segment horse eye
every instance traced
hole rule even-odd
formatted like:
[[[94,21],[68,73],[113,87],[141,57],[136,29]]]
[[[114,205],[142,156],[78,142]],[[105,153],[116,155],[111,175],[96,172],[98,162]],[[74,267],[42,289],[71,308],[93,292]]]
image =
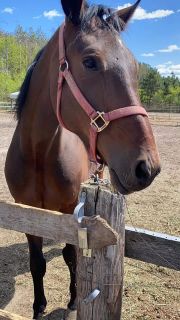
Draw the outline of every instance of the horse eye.
[[[83,64],[86,69],[90,69],[91,70],[96,71],[98,70],[98,66],[96,61],[95,58],[91,57],[89,58],[84,59]]]

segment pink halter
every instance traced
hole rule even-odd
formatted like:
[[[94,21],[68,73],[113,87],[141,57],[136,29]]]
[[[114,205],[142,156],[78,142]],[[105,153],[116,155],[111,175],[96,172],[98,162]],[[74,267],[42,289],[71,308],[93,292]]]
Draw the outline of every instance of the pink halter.
[[[57,97],[57,117],[60,124],[65,127],[62,119],[60,106],[61,100],[62,90],[63,84],[63,80],[67,80],[66,81],[72,93],[77,101],[84,111],[88,116],[90,120],[89,137],[89,143],[90,147],[89,152],[89,157],[91,161],[99,162],[97,159],[96,147],[97,141],[97,135],[107,127],[110,122],[116,119],[122,118],[134,115],[139,115],[148,116],[146,110],[141,106],[129,106],[121,108],[116,109],[112,111],[106,113],[97,111],[93,108],[83,95],[76,83],[69,69],[69,68],[65,53],[64,36],[64,31],[65,23],[60,27],[59,34],[59,61],[60,65],[59,70],[58,86]],[[102,124],[101,125],[97,124],[99,119]]]

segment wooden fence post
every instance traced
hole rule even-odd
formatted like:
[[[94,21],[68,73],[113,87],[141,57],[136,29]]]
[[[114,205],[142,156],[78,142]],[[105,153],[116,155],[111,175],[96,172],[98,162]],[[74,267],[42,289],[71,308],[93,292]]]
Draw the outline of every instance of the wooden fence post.
[[[99,215],[105,219],[109,224],[119,235],[117,245],[106,247],[102,249],[93,249],[91,258],[84,257],[83,254],[82,249],[77,249],[77,306],[77,320],[120,320],[121,316],[123,280],[123,266],[125,235],[124,212],[125,203],[122,195],[113,194],[109,191],[98,186],[96,187],[88,185],[82,186],[81,192],[86,192],[85,215]],[[100,291],[99,295],[92,301],[92,297],[91,293],[96,289]]]

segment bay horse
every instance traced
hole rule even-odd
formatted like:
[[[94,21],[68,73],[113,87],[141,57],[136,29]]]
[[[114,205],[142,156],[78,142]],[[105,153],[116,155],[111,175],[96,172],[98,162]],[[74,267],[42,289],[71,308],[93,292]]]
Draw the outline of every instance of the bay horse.
[[[17,124],[7,155],[5,167],[5,174],[9,189],[16,202],[42,208],[60,211],[66,213],[72,213],[76,205],[81,182],[85,181],[89,175],[90,165],[89,158],[104,164],[108,166],[112,183],[118,192],[126,194],[146,188],[160,171],[160,161],[155,141],[147,114],[141,105],[138,93],[138,65],[133,56],[120,39],[120,34],[124,29],[139,4],[140,0],[131,6],[118,11],[107,8],[101,5],[90,6],[83,0],[62,0],[61,4],[65,14],[65,22],[55,33],[47,44],[37,56],[28,71],[19,95],[16,108]],[[43,286],[43,280],[46,270],[46,264],[42,251],[43,239],[38,237],[27,234],[30,256],[30,270],[32,275],[34,287],[34,302],[33,307],[35,320],[45,308],[47,303]],[[70,285],[70,301],[68,305],[70,309],[76,309],[76,256],[74,247],[67,244],[63,251],[63,257],[69,268],[71,280]]]

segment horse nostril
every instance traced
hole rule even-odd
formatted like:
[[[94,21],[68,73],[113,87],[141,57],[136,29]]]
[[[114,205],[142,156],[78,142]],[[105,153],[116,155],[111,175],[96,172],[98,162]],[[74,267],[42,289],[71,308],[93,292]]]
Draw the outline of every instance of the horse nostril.
[[[136,176],[140,182],[145,183],[148,181],[151,176],[151,170],[150,168],[145,161],[140,161],[137,165],[135,171]]]

